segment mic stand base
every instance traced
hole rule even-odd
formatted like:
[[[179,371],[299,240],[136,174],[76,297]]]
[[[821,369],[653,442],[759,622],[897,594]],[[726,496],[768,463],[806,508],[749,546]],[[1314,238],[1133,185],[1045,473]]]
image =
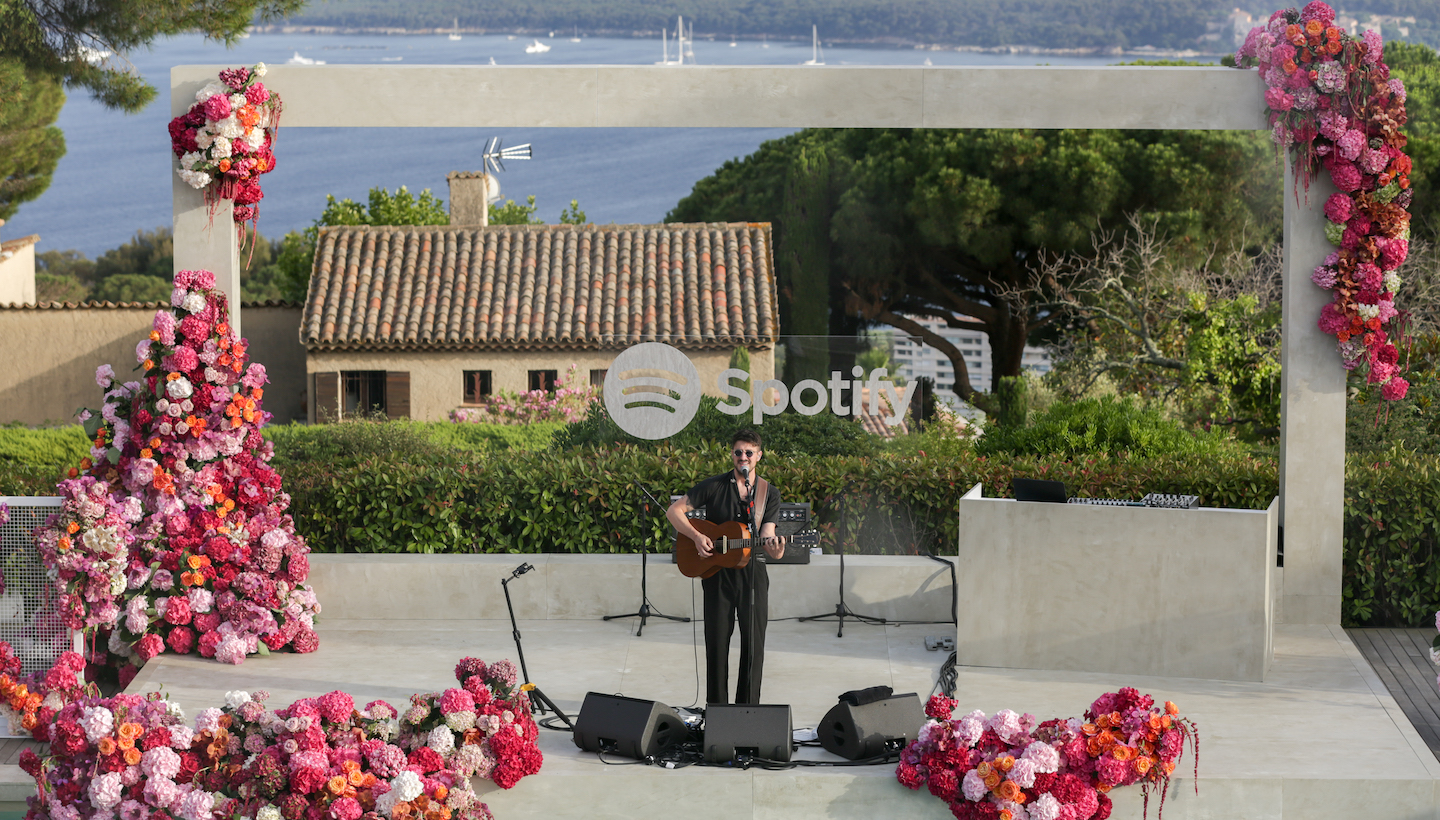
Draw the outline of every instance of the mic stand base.
[[[641,637],[648,618],[663,618],[682,623],[689,623],[692,619],[688,617],[666,615],[660,612],[649,603],[647,587],[648,571],[648,551],[642,546],[641,554],[642,560],[642,573],[641,582],[642,602],[638,611],[633,613],[603,616],[601,620],[608,621],[623,618],[638,617],[640,621],[636,633],[636,637]]]

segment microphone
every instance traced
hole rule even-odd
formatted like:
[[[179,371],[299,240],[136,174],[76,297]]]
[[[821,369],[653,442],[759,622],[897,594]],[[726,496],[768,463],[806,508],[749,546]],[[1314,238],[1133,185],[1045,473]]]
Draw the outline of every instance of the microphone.
[[[512,573],[512,577],[517,577],[526,573],[534,569],[533,565],[532,565],[527,562],[515,569]]]
[[[743,479],[748,479],[750,472],[750,468],[747,466],[742,466],[738,469]]]

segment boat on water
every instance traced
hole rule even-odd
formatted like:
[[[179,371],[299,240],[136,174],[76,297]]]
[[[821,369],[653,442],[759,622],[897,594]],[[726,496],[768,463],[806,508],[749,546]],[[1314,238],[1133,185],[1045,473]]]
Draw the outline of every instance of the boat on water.
[[[693,23],[687,27],[683,20],[683,16],[677,16],[676,42],[677,56],[672,60],[669,55],[668,40],[668,30],[662,28],[662,42],[663,58],[655,65],[692,65],[696,64],[693,48]]]
[[[569,41],[573,43],[580,43],[581,39],[578,33],[578,26],[576,26],[573,35]]]
[[[813,66],[821,66],[825,65],[823,54],[818,38],[818,27],[812,24],[812,58],[801,63],[802,65]]]
[[[460,41],[462,38],[458,31],[458,18],[454,18],[452,27],[452,31],[448,36],[449,41]]]
[[[396,62],[403,61],[403,56],[395,56],[393,57],[384,57],[380,58],[382,62]]]
[[[536,38],[532,43],[526,46],[525,51],[528,54],[546,53],[552,49],[548,44],[543,43]]]
[[[325,65],[325,61],[304,57],[296,50],[291,58],[286,61],[286,65]]]

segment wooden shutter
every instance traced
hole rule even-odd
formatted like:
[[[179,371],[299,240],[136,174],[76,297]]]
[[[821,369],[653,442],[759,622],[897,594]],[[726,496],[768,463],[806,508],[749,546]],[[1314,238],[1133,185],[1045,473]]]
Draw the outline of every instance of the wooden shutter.
[[[312,419],[314,423],[326,423],[336,421],[340,418],[339,391],[339,374],[335,372],[315,372],[313,376],[313,387],[312,391],[314,410]]]
[[[385,401],[387,417],[392,420],[406,418],[410,418],[410,373],[406,371],[386,371]]]

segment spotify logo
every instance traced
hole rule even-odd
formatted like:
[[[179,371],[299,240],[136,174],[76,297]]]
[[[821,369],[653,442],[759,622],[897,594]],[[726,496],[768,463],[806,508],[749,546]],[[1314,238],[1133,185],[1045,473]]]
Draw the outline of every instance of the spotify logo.
[[[666,344],[651,342],[632,346],[615,358],[604,380],[603,394],[606,410],[620,428],[631,435],[648,440],[665,439],[681,431],[690,423],[698,409],[702,393],[698,372],[689,358],[680,351]]]

